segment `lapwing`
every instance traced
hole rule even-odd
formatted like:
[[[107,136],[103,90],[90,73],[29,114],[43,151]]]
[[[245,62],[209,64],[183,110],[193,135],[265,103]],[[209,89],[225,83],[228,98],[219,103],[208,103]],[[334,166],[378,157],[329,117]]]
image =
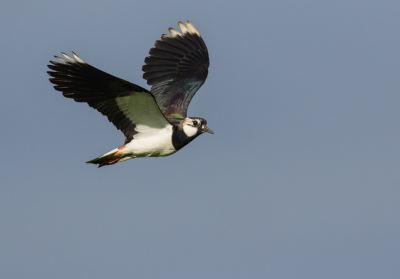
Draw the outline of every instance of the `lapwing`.
[[[170,35],[162,34],[161,40],[157,40],[149,52],[150,56],[146,57],[142,69],[144,73],[143,77],[151,87],[150,91],[137,85],[111,75],[92,66],[72,52],[72,56],[62,53],[63,58],[55,56],[60,62],[50,61],[49,68],[53,71],[48,71],[55,89],[62,92],[65,97],[73,99],[77,102],[84,102],[104,115],[125,135],[125,141],[123,145],[105,154],[85,163],[96,164],[100,167],[140,157],[162,157],[172,155],[203,133],[213,133],[207,126],[207,121],[199,117],[187,117],[187,110],[190,102],[197,91],[204,83],[208,75],[209,61],[209,56],[207,48],[201,36],[191,22],[186,20],[186,24],[178,22],[182,34],[173,28],[169,28]]]

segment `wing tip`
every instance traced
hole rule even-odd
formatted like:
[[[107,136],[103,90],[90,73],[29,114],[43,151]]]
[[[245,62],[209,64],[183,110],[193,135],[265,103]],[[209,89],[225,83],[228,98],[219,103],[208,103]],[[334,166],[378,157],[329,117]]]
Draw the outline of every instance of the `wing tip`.
[[[207,76],[207,69],[203,69],[209,67],[209,60],[208,51],[206,46],[198,31],[190,21],[186,19],[185,23],[178,21],[178,25],[182,33],[171,27],[168,29],[171,35],[163,34],[161,36],[161,41],[157,40],[149,52],[150,56],[146,57],[144,61],[146,65],[142,66],[143,76],[149,86],[166,80],[170,78],[170,74],[175,74],[177,78],[182,78],[181,74],[183,73],[192,74],[194,78],[205,80]],[[171,70],[175,68],[175,72]]]
[[[169,28],[168,29],[172,36],[173,37],[175,38],[179,36],[180,38],[182,34],[178,31],[175,29],[171,27]]]
[[[186,27],[188,28],[189,32],[190,33],[198,35],[200,38],[201,36],[199,32],[193,24],[188,20],[186,20]]]
[[[72,54],[75,59],[79,62],[85,64],[87,64],[84,60],[79,57],[73,50],[72,53]]]
[[[64,58],[60,57],[56,55],[54,55],[55,58],[61,62],[66,64],[69,63],[78,63],[76,62],[83,64],[87,64],[84,60],[79,57],[74,51],[71,51],[72,55],[72,57],[63,52],[61,52],[62,56],[64,56]],[[54,61],[50,61],[50,63],[55,64],[59,64],[59,62]]]

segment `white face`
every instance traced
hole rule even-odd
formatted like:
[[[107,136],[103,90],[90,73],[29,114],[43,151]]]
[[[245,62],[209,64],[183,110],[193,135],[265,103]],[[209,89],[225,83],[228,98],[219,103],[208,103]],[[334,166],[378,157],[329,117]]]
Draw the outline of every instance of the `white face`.
[[[183,129],[184,133],[189,137],[195,136],[198,132],[199,126],[201,125],[201,121],[199,119],[195,119],[187,118],[184,120]]]

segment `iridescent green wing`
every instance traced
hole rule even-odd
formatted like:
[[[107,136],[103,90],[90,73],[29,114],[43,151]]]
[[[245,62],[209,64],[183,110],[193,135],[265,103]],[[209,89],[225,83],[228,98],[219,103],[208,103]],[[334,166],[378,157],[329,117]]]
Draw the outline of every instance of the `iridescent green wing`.
[[[144,71],[143,78],[146,79],[148,84],[152,85],[151,92],[154,96],[158,105],[166,118],[171,119],[187,118],[187,110],[190,102],[196,92],[204,83],[208,75],[209,59],[207,48],[197,29],[187,20],[186,25],[178,21],[182,34],[172,28],[168,28],[172,36],[164,34],[155,43],[155,48],[150,49],[150,56],[145,59],[145,64],[142,69]]]

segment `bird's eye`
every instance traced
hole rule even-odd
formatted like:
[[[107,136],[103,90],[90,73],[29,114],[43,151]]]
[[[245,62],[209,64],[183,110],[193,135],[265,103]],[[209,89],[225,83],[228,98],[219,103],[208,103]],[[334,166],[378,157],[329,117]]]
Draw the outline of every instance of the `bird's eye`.
[[[196,126],[198,125],[198,121],[193,121],[193,125]]]

